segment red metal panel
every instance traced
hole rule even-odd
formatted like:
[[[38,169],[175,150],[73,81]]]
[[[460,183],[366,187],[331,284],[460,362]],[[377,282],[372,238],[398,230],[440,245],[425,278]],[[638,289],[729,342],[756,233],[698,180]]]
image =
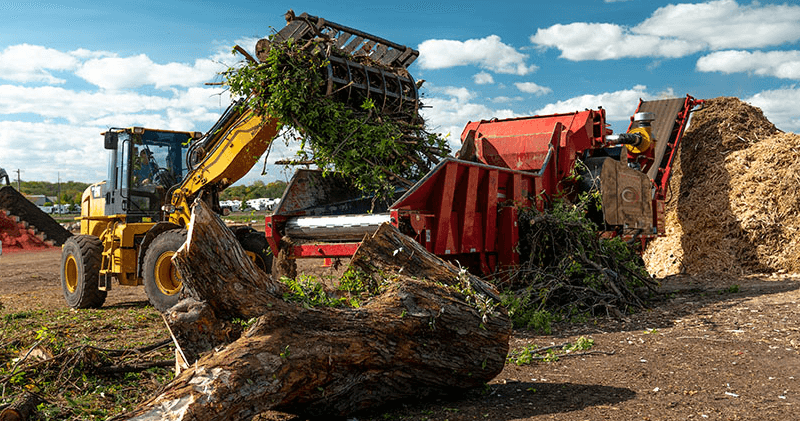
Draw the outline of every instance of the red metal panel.
[[[486,190],[482,192],[486,200],[486,205],[484,211],[484,233],[485,237],[483,251],[490,252],[496,251],[496,242],[497,230],[496,232],[497,220],[498,188],[498,178],[499,172],[496,170],[488,170]]]
[[[509,206],[504,212],[507,214],[510,221],[504,221],[503,238],[505,243],[503,247],[504,255],[508,260],[502,263],[509,265],[514,265],[519,263],[519,254],[517,251],[517,246],[519,241],[518,222],[518,212],[517,210],[519,206],[528,206],[529,202],[526,197],[528,193],[523,181],[529,182],[530,178],[523,179],[522,175],[515,173],[511,180],[512,187],[511,188],[513,200],[513,206]]]
[[[461,244],[458,250],[462,253],[467,253],[476,252],[480,247],[480,227],[476,218],[479,178],[480,167],[470,166],[467,169],[467,178],[466,183],[462,183],[465,196],[463,210],[461,214],[462,221],[461,224]]]
[[[280,219],[269,215],[265,217],[265,235],[268,243],[274,255],[279,249],[279,245],[281,236],[280,231],[277,226],[278,222],[276,219]]]
[[[517,245],[516,238],[518,238],[518,234],[515,229],[517,221],[517,216],[514,207],[503,207],[499,213],[497,229],[502,234],[498,238],[498,263],[503,266],[507,266],[511,265],[518,260],[518,256],[514,249]]]
[[[665,234],[665,203],[663,200],[653,199],[655,206],[653,206],[654,216],[654,220],[656,223],[657,230],[656,234],[660,236]]]
[[[462,264],[487,274],[492,273],[498,263],[505,265],[516,264],[520,260],[516,252],[518,237],[515,206],[530,206],[532,198],[539,192],[536,182],[539,178],[536,174],[452,159],[442,163],[422,181],[415,186],[392,206],[392,212],[396,212],[399,226],[411,227],[418,241],[427,246],[429,250],[442,257],[456,259]],[[432,244],[424,242],[430,237],[434,240]],[[555,166],[554,159],[549,165]]]
[[[353,255],[361,244],[360,242],[354,243],[327,243],[294,245],[292,255],[295,257],[317,257],[321,258],[344,257],[349,257]]]
[[[458,214],[456,211],[452,211],[449,220],[449,228],[447,231],[447,239],[448,239],[446,248],[444,250],[443,255],[448,255],[455,254],[459,253],[459,240],[458,236],[461,234],[458,230],[459,226],[458,221]]]
[[[455,192],[458,164],[454,162],[450,162],[445,165],[443,178],[441,186],[437,194],[433,196],[433,200],[439,200],[437,205],[435,214],[438,218],[436,229],[434,235],[435,242],[434,253],[440,255],[449,254],[453,252],[454,243],[453,238],[453,233],[451,227],[451,223],[453,199]]]
[[[511,188],[509,189],[511,192],[511,198],[515,205],[522,205],[522,200],[523,196],[522,189],[522,178],[521,174],[514,173],[516,174],[512,174],[511,181]]]
[[[605,134],[605,111],[601,109],[563,114],[496,120],[486,120],[468,124],[461,136],[463,142],[468,135],[473,135],[477,157],[481,162],[491,165],[525,171],[538,170],[543,167],[549,147],[549,142],[558,126],[564,126],[571,139],[562,137],[556,147],[566,147],[573,152],[602,146]]]

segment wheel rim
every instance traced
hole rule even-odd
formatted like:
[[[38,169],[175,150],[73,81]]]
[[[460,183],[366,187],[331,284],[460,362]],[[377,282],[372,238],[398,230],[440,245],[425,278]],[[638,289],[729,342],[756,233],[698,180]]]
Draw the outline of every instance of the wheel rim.
[[[251,251],[246,250],[245,253],[255,265],[262,269],[265,265],[265,264],[262,257],[256,253]]]
[[[78,266],[74,256],[70,254],[66,259],[64,271],[65,279],[65,284],[67,289],[70,293],[74,293],[76,291],[78,283]]]
[[[172,263],[171,258],[175,254],[172,250],[164,253],[157,259],[155,267],[155,282],[160,291],[166,295],[172,295],[176,294],[181,290],[182,282],[176,268]]]

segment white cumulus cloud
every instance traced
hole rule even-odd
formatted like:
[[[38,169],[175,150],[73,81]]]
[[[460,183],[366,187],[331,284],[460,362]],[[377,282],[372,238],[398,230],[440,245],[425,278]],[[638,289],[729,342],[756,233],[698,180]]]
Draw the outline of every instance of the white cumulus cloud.
[[[0,121],[0,148],[3,152],[3,167],[7,169],[20,169],[20,178],[24,180],[56,180],[60,176],[61,180],[68,180],[89,182],[104,180],[106,171],[106,152],[102,147],[101,127],[89,125],[56,124],[43,122]]]
[[[174,93],[171,97],[148,95],[125,91],[76,91],[54,86],[29,87],[10,85],[0,85],[0,115],[27,114],[37,115],[47,119],[61,119],[73,124],[87,124],[121,127],[135,125],[176,130],[206,130],[217,120],[229,102],[227,93],[218,88],[192,88]]]
[[[524,99],[523,97],[519,96],[512,97],[504,96],[498,96],[491,99],[491,102],[496,103],[508,103],[512,102],[523,101]]]
[[[513,47],[502,42],[500,37],[496,35],[492,35],[479,39],[472,39],[464,41],[435,39],[425,41],[418,46],[420,53],[418,63],[422,69],[440,69],[468,65],[475,65],[485,70],[497,73],[508,74],[525,75],[535,71],[537,67],[526,63],[528,56],[518,51]]]
[[[207,87],[202,83],[219,79],[218,73],[242,59],[226,47],[191,63],[156,63],[144,54],[121,58],[113,53],[80,48],[66,52],[35,45],[21,44],[0,49],[0,148],[3,168],[20,168],[23,180],[55,180],[60,169],[62,178],[88,182],[103,180],[106,163],[100,132],[110,127],[140,126],[176,130],[207,131],[231,102],[230,93],[222,86]],[[95,86],[74,87],[75,76],[82,78]],[[252,50],[253,39],[241,39],[241,43]],[[140,87],[151,87],[158,90],[144,89]]]
[[[486,72],[481,72],[474,75],[473,76],[473,81],[477,84],[479,85],[490,84],[494,83],[494,79],[492,75],[490,73]]]
[[[533,94],[539,96],[547,94],[553,92],[550,88],[538,85],[532,82],[519,82],[514,84],[521,92]]]
[[[628,119],[635,111],[640,99],[658,99],[659,95],[654,95],[647,92],[647,87],[642,85],[636,85],[630,89],[596,94],[588,94],[579,96],[549,104],[534,113],[538,115],[543,115],[581,111],[588,109],[597,109],[601,107],[606,110],[606,119],[609,121],[616,121],[620,122]],[[617,127],[616,131],[627,129],[627,127]],[[671,93],[664,93],[664,96],[672,96]]]
[[[699,40],[706,44],[713,50],[733,48],[759,48],[797,41],[800,37],[800,5],[779,4],[762,4],[755,2],[749,5],[740,5],[734,0],[719,0],[693,4],[671,4],[658,9],[647,19],[634,28],[634,32],[644,34],[657,36],[662,39],[674,38],[679,39]]]
[[[728,50],[711,53],[700,58],[697,62],[697,70],[705,72],[721,72],[726,74],[741,72],[751,73],[762,76],[772,76],[780,78],[800,80],[800,51],[796,50],[788,51],[771,51],[767,52],[757,51]]]
[[[52,71],[69,71],[74,69],[81,63],[74,55],[41,46],[24,44],[9,46],[0,52],[0,79],[16,82],[42,82],[50,84],[63,84],[65,80],[52,75]]]
[[[151,85],[158,89],[163,89],[171,87],[184,87],[201,86],[206,82],[212,81],[217,73],[227,68],[218,62],[208,59],[197,59],[194,64],[176,63],[159,64],[155,63],[143,54],[127,57],[106,57],[87,60],[76,72],[76,75],[95,85],[104,89],[113,90],[134,89],[142,86]]]
[[[752,105],[760,108],[768,119],[780,129],[789,132],[800,133],[800,116],[797,112],[800,107],[800,88],[794,87],[790,88],[762,91],[744,100]]]
[[[29,87],[9,85],[0,85],[0,109],[3,114],[34,114],[47,118],[57,118],[64,119],[71,123],[78,123],[110,114],[127,114],[145,112],[154,112],[166,108],[169,104],[169,99],[155,96],[149,96],[128,92],[110,93],[69,90],[61,87],[46,86],[34,87]]]
[[[558,24],[544,29],[540,29],[530,38],[533,43],[541,47],[555,47],[562,51],[561,57],[574,61],[618,59],[624,57],[641,57],[654,56],[676,58],[699,51],[703,48],[703,44],[679,39],[661,39],[657,36],[638,34],[618,25],[603,23],[584,23],[578,22],[565,25]]]
[[[794,42],[800,39],[800,5],[763,5],[759,3],[740,5],[734,0],[718,0],[702,3],[673,4],[659,8],[647,19],[634,27],[630,27],[609,23],[591,23],[577,22],[565,25],[560,24],[538,29],[530,38],[531,42],[542,48],[558,48],[561,52],[561,57],[576,61],[617,59],[627,57],[656,57],[675,58],[706,50],[760,48]]]
[[[513,117],[519,114],[509,109],[494,109],[475,101],[475,94],[465,88],[455,87],[431,87],[431,93],[425,100],[426,107],[421,112],[430,130],[437,133],[447,136],[452,150],[456,152],[460,147],[460,136],[464,128],[469,121],[476,121],[484,119]]]
[[[441,88],[432,88],[431,92],[439,92],[447,96],[455,98],[462,103],[466,103],[471,99],[475,98],[475,93],[463,87],[456,87],[448,86]]]

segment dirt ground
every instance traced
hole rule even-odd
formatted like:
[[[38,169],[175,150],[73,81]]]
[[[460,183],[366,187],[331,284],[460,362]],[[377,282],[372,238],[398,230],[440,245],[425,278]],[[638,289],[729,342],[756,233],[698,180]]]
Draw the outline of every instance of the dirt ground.
[[[542,346],[571,342],[583,336],[594,340],[593,355],[562,358],[554,362],[541,362],[520,366],[510,363],[486,388],[457,397],[427,402],[411,402],[356,415],[350,419],[365,420],[405,419],[414,420],[595,420],[604,419],[627,420],[780,420],[797,419],[800,402],[800,275],[774,274],[761,276],[733,277],[728,275],[697,278],[676,275],[662,280],[664,298],[655,302],[651,310],[631,315],[623,320],[602,318],[582,324],[557,324],[552,335],[537,335],[524,331],[516,331],[510,345],[512,350],[531,344]],[[4,313],[33,309],[60,309],[65,306],[59,282],[60,249],[39,252],[10,253],[0,256],[0,297]],[[119,287],[109,293],[106,306],[147,301],[142,288]],[[275,413],[260,418],[275,420],[290,420],[294,417]]]

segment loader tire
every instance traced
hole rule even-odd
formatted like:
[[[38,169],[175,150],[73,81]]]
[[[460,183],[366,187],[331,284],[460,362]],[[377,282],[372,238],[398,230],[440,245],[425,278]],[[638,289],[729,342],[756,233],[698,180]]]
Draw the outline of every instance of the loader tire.
[[[269,245],[263,232],[252,231],[240,236],[237,236],[242,247],[253,260],[256,265],[267,274],[270,275],[272,271],[272,263],[273,257]]]
[[[61,271],[60,275],[63,294],[69,307],[74,309],[97,308],[102,306],[106,298],[107,292],[99,289],[100,270],[102,255],[102,244],[99,238],[91,235],[76,235],[67,239],[62,249]]]
[[[144,288],[149,301],[158,310],[163,312],[175,305],[179,301],[183,285],[179,275],[171,260],[176,251],[182,246],[186,239],[187,233],[186,229],[181,228],[163,232],[154,239],[148,248],[144,256],[142,270]]]

